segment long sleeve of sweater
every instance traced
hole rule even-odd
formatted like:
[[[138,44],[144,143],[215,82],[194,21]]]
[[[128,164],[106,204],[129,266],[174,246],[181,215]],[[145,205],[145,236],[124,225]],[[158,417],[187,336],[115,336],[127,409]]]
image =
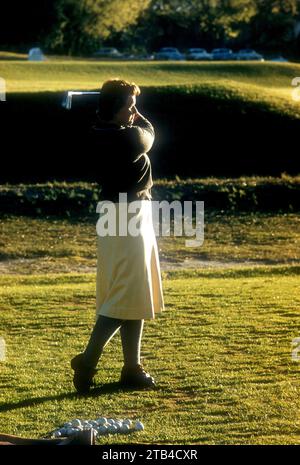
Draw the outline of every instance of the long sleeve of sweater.
[[[153,144],[155,136],[155,132],[153,127],[149,120],[144,117],[141,114],[138,119],[134,123],[134,125],[126,129],[128,132],[128,137],[130,141],[132,149],[132,153],[136,156],[141,154],[146,153],[150,150]]]

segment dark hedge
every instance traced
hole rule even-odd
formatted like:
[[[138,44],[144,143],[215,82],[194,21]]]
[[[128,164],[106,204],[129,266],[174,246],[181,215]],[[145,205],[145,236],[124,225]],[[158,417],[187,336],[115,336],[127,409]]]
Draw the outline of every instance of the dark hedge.
[[[293,177],[284,175],[280,178],[239,178],[235,179],[215,178],[178,180],[157,180],[152,190],[153,200],[182,201],[204,201],[205,209],[210,210],[253,211],[300,212],[300,177]],[[0,186],[0,213],[18,215],[52,215],[65,217],[76,216],[88,216],[95,215],[96,205],[101,196],[101,190],[96,183],[64,183],[56,182],[44,184],[34,184],[4,185]]]
[[[156,131],[156,139],[150,154],[152,161],[154,177],[188,177],[225,176],[229,177],[250,176],[279,176],[284,172],[293,175],[300,174],[300,162],[297,149],[300,127],[300,120],[279,112],[264,103],[245,101],[227,91],[222,95],[209,89],[183,86],[168,87],[144,88],[140,99],[139,109],[153,122]],[[78,101],[70,112],[61,107],[63,93],[34,93],[32,94],[8,94],[7,101],[0,104],[2,159],[0,173],[0,183],[43,182],[57,180],[97,182],[97,173],[101,168],[101,158],[106,155],[98,152],[91,144],[88,132],[95,115],[95,102]]]

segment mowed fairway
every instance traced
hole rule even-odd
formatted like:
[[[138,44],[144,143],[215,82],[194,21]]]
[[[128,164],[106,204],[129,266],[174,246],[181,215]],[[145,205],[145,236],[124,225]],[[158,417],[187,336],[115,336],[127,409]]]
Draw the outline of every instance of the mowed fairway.
[[[236,98],[242,101],[249,101],[258,105],[265,104],[267,108],[298,117],[300,117],[299,102],[293,100],[292,95],[292,79],[300,75],[300,65],[293,63],[274,63],[270,62],[256,63],[218,62],[120,62],[50,59],[49,61],[37,63],[13,60],[0,60],[0,76],[6,80],[7,93],[57,92],[58,91],[99,89],[104,81],[112,77],[117,77],[137,82],[141,86],[149,87],[160,86],[176,86],[185,87],[186,93],[193,90],[206,96],[229,99]]]
[[[299,266],[283,266],[274,267],[244,268],[236,270],[176,271],[163,274],[166,310],[162,316],[146,324],[142,350],[143,364],[157,378],[158,388],[155,392],[117,391],[114,383],[118,381],[122,360],[119,335],[107,346],[100,363],[97,377],[98,387],[88,397],[78,397],[74,391],[69,363],[70,358],[84,347],[94,321],[95,274],[72,274],[28,276],[4,276],[0,277],[1,333],[7,342],[7,361],[0,364],[0,431],[35,437],[41,436],[73,418],[94,419],[100,416],[140,419],[145,424],[145,431],[128,435],[106,436],[98,439],[99,443],[206,444],[297,444],[300,440],[299,362],[291,360],[292,340],[299,336],[299,309],[300,305]]]
[[[99,365],[96,388],[86,397],[77,396],[72,383],[71,358],[84,348],[95,320],[95,273],[80,270],[76,273],[59,272],[62,264],[95,266],[95,237],[94,224],[84,225],[35,219],[9,218],[3,220],[0,233],[0,258],[15,268],[0,275],[0,332],[7,344],[6,361],[0,363],[0,432],[40,438],[72,418],[93,419],[101,417],[141,419],[145,426],[145,431],[128,435],[109,435],[98,438],[98,443],[201,444],[298,444],[300,440],[300,414],[299,383],[300,361],[292,359],[292,341],[300,336],[299,313],[300,304],[299,229],[299,215],[291,213],[284,216],[264,217],[211,218],[206,230],[207,240],[199,258],[208,260],[239,261],[239,266],[162,272],[166,311],[156,319],[146,323],[142,347],[142,363],[156,377],[158,388],[154,391],[122,391],[117,385],[122,365],[121,337],[117,334],[106,348]],[[135,81],[143,87],[176,86],[185,93],[196,92],[210,98],[236,99],[300,119],[299,102],[293,102],[291,80],[300,74],[300,65],[267,63],[208,63],[106,62],[51,59],[44,63],[29,63],[25,61],[0,61],[0,76],[5,79],[8,93],[7,103],[12,93],[60,92],[69,89],[96,89],[109,77],[119,77]],[[165,258],[180,260],[196,257],[192,250],[187,252],[180,241],[164,240],[159,242]],[[260,266],[248,266],[251,260],[260,262]]]

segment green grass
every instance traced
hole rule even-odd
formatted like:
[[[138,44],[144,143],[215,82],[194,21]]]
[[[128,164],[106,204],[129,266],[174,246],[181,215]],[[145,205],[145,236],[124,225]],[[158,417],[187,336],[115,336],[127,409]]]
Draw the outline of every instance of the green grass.
[[[139,418],[145,424],[145,431],[127,436],[109,436],[100,438],[99,443],[200,444],[298,444],[300,437],[299,364],[291,360],[291,341],[299,335],[299,267],[282,266],[253,269],[168,272],[163,275],[166,310],[159,318],[146,324],[142,348],[143,363],[157,379],[158,389],[150,392],[116,391],[102,388],[103,383],[113,383],[118,380],[122,362],[119,334],[108,345],[99,365],[98,388],[86,397],[79,397],[74,392],[69,365],[70,358],[84,347],[94,322],[95,274],[80,274],[28,276],[0,276],[1,333],[7,342],[7,361],[1,363],[0,394],[0,431],[35,438],[74,418],[96,418],[100,416]]]
[[[142,348],[143,365],[158,379],[157,391],[142,392],[117,390],[115,384],[119,378],[122,361],[120,338],[117,334],[106,348],[100,363],[96,389],[86,397],[80,397],[74,391],[69,363],[71,357],[84,348],[94,323],[95,273],[61,273],[75,266],[95,266],[95,224],[91,221],[74,221],[50,218],[8,217],[1,220],[0,236],[1,266],[10,258],[25,258],[33,260],[11,262],[4,272],[14,273],[0,276],[0,335],[5,338],[7,346],[7,360],[0,363],[0,432],[31,437],[42,436],[69,420],[76,418],[88,419],[103,416],[139,419],[145,424],[145,431],[127,436],[105,436],[98,440],[101,444],[125,443],[174,444],[298,444],[300,437],[299,364],[291,359],[292,340],[299,336],[298,312],[300,303],[299,280],[299,214],[239,214],[211,212],[206,218],[205,243],[199,250],[185,248],[181,238],[158,238],[162,258],[182,261],[185,257],[225,261],[248,261],[248,267],[184,270],[163,272],[163,285],[166,309],[162,315],[146,324]],[[249,267],[251,260],[274,263],[268,266]]]
[[[204,223],[205,229],[204,243],[201,247],[189,248],[185,246],[185,237],[157,237],[161,256],[164,260],[182,262],[186,259],[192,259],[228,262],[253,262],[281,264],[286,263],[299,263],[300,257],[300,213],[275,214],[257,213],[205,213]],[[96,219],[72,221],[64,219],[19,217],[13,216],[0,219],[0,270],[8,272],[26,274],[37,272],[41,273],[69,271],[84,267],[94,267],[96,263]],[[25,264],[21,259],[29,259]],[[15,262],[11,259],[20,259]]]
[[[0,60],[12,60],[16,61],[21,60],[27,60],[28,58],[28,54],[15,52],[7,51],[0,51]]]
[[[16,92],[25,93],[48,91],[61,91],[69,89],[92,89],[99,88],[103,81],[111,77],[118,77],[136,81],[139,85],[147,87],[160,86],[185,86],[185,91],[194,90],[204,95],[229,99],[236,98],[242,101],[249,101],[255,104],[264,104],[276,110],[300,117],[299,104],[292,99],[291,93],[292,89],[291,82],[293,78],[300,75],[300,65],[293,63],[239,63],[231,62],[227,63],[159,62],[115,62],[83,60],[63,60],[58,58],[40,63],[36,63],[14,60],[0,60],[0,76],[5,79],[8,93]]]

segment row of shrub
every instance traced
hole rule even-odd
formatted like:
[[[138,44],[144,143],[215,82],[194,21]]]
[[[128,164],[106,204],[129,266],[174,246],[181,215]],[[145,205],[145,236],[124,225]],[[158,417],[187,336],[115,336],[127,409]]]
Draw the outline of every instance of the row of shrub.
[[[153,200],[161,201],[166,200],[170,202],[175,200],[184,201],[204,201],[205,210],[244,211],[260,211],[295,212],[300,211],[300,176],[293,177],[284,174],[279,178],[265,177],[219,178],[191,179],[182,179],[178,178],[171,180],[163,179],[157,180],[152,190]],[[52,215],[64,217],[85,217],[95,215],[96,206],[101,197],[101,190],[97,184],[80,182],[76,183],[58,182],[39,184],[0,185],[0,213],[12,215]]]

